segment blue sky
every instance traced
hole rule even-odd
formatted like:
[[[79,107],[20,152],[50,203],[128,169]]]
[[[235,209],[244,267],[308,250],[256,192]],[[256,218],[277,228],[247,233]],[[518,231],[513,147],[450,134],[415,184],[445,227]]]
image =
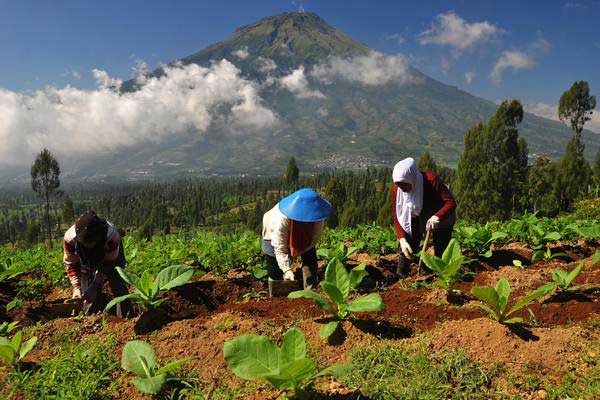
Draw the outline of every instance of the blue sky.
[[[598,25],[600,18],[600,1],[425,1],[275,1],[147,1],[0,0],[0,86],[14,91],[25,91],[51,84],[60,86],[68,83],[80,87],[91,87],[94,81],[89,71],[98,68],[122,79],[129,78],[135,59],[144,59],[151,67],[189,54],[230,35],[235,28],[269,15],[296,10],[302,5],[306,11],[314,11],[340,30],[376,49],[390,53],[404,53],[422,71],[444,82],[491,100],[516,97],[526,103],[541,102],[551,104],[556,103],[559,96],[575,79],[586,79],[596,94],[600,87],[600,37]],[[466,49],[457,51],[454,44],[422,43],[423,33],[440,23],[440,15],[452,13],[467,25],[486,22],[496,29],[496,33]],[[507,67],[502,71],[501,82],[496,82],[489,76],[504,51],[520,52],[532,59],[519,69]],[[545,44],[546,48],[534,50],[536,42]],[[471,82],[467,83],[465,74],[470,74]]]

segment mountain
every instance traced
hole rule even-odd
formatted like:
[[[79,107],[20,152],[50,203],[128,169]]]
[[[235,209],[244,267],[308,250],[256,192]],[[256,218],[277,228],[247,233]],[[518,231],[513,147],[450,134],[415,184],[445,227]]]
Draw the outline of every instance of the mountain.
[[[190,174],[266,174],[281,173],[290,156],[296,157],[303,172],[329,167],[354,167],[370,165],[389,165],[406,156],[416,156],[428,148],[439,162],[454,166],[461,151],[464,134],[469,127],[490,117],[496,109],[495,104],[433,79],[409,66],[401,73],[412,78],[401,84],[393,81],[383,84],[372,84],[369,70],[354,70],[347,60],[362,60],[361,67],[384,66],[390,74],[399,73],[403,66],[401,57],[380,55],[334,28],[314,13],[283,13],[237,29],[231,37],[172,63],[187,65],[196,64],[207,67],[216,61],[227,59],[239,69],[243,78],[260,83],[260,96],[265,106],[278,115],[278,126],[257,133],[233,134],[218,126],[211,126],[204,135],[177,135],[157,144],[146,144],[103,156],[100,160],[78,163],[73,176],[99,178],[110,176],[133,178]],[[561,153],[572,133],[564,124],[526,114],[519,132],[527,139],[530,154],[547,152],[556,157]],[[312,95],[300,96],[274,82],[301,68]],[[332,66],[332,60],[337,60],[348,79],[337,76],[322,80],[314,71]],[[587,155],[595,154],[600,142],[597,135],[585,132]],[[121,88],[122,93],[139,90],[141,85],[130,79]],[[157,69],[151,76],[162,76],[165,70]],[[387,77],[381,74],[376,78],[385,81]]]

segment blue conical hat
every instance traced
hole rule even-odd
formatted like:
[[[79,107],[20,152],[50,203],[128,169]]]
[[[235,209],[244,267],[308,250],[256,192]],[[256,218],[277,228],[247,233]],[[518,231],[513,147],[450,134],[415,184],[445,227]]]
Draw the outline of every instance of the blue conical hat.
[[[323,220],[330,216],[333,211],[333,208],[331,204],[320,196],[314,190],[307,188],[303,188],[282,199],[279,203],[279,210],[288,218],[296,221],[305,222],[314,222]]]

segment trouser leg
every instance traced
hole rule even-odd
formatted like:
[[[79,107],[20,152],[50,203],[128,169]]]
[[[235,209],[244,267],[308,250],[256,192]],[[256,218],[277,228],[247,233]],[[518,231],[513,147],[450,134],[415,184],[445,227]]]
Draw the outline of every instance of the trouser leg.
[[[265,258],[267,262],[267,270],[269,278],[273,280],[282,280],[283,278],[283,273],[278,264],[276,258],[269,255],[264,255]]]
[[[406,235],[406,239],[410,245],[414,253],[416,253],[420,250],[419,247],[422,234],[421,225],[421,221],[417,218],[413,218],[412,223],[412,235]],[[410,260],[405,257],[399,244],[397,251],[399,255],[397,269],[397,274],[401,277],[407,277],[410,273]]]
[[[443,253],[447,247],[452,237],[453,226],[448,227],[440,228],[432,232],[433,238],[433,243],[436,257],[441,257]]]
[[[314,247],[301,255],[302,262],[303,266],[302,268],[304,289],[310,289],[316,286],[317,280],[317,266],[318,268],[316,250]]]

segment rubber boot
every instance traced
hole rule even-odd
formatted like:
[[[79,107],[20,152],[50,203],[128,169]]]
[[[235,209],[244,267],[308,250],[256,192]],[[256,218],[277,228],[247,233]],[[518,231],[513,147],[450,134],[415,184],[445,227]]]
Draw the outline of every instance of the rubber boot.
[[[314,274],[309,266],[303,266],[302,268],[303,282],[303,286],[305,290],[311,290],[315,287],[316,283],[316,274]]]
[[[396,273],[400,279],[402,279],[408,277],[410,273],[409,261],[401,252],[398,259],[398,261]]]

